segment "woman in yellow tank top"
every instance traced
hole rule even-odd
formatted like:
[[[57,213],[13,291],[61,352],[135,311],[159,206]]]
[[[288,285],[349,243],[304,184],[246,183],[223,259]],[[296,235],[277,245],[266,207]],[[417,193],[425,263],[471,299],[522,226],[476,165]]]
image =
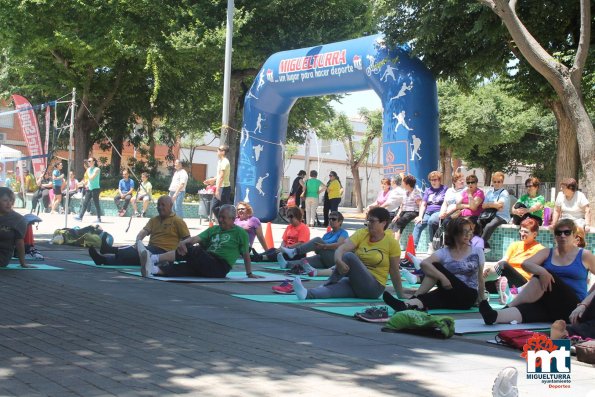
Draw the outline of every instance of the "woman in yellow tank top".
[[[324,220],[324,225],[326,228],[329,224],[328,216],[329,212],[338,211],[339,205],[343,191],[342,185],[338,176],[335,171],[329,171],[329,180],[327,183],[327,189],[324,196],[323,208]]]

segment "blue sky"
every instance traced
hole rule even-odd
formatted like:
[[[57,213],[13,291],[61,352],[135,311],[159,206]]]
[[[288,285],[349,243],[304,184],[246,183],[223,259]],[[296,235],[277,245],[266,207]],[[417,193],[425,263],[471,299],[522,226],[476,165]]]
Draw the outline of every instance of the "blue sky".
[[[377,109],[381,109],[382,105],[379,96],[372,90],[367,90],[365,91],[359,91],[348,94],[342,101],[342,103],[334,102],[332,103],[333,107],[336,111],[345,113],[348,116],[358,116],[358,109],[363,107],[372,110]]]

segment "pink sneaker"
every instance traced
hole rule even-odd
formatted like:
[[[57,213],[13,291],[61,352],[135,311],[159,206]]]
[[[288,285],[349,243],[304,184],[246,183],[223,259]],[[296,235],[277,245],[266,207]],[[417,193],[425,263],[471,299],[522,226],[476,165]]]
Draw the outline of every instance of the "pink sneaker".
[[[277,286],[273,286],[272,289],[274,293],[281,294],[291,294],[295,291],[292,284],[289,280],[285,280],[283,283]]]

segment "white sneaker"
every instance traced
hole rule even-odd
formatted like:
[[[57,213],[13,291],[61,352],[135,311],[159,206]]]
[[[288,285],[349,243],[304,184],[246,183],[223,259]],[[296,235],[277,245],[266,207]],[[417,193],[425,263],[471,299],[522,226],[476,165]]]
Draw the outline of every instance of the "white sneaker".
[[[495,381],[492,389],[492,393],[493,397],[518,397],[517,379],[518,373],[517,369],[513,367],[506,367],[500,371]]]
[[[144,245],[141,240],[137,240],[136,245],[137,251],[139,255],[141,268],[140,266],[141,273],[143,277],[149,277],[151,274],[152,264],[149,253]]]
[[[310,277],[315,277],[317,274],[317,269],[311,266],[306,259],[303,259],[301,262],[302,267],[305,273]]]
[[[26,258],[30,260],[33,260],[42,261],[45,259],[43,255],[38,252],[33,252],[33,251],[26,254]]]

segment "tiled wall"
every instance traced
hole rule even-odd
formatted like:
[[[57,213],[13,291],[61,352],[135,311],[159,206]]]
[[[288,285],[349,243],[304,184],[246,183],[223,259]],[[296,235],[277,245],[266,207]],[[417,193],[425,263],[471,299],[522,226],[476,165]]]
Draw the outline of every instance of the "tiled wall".
[[[184,203],[184,218],[201,218],[206,219],[207,215],[204,211],[204,206],[199,205],[199,203]],[[118,211],[113,199],[105,198],[101,198],[100,203],[102,215],[111,216],[118,216]],[[72,198],[70,204],[71,211],[78,213],[81,205],[81,199]],[[152,217],[157,215],[156,201],[152,201],[148,208],[146,217]],[[132,205],[129,205],[126,216],[130,216],[132,213]],[[27,207],[30,211],[31,205],[31,197],[28,197]],[[95,213],[93,202],[91,199],[91,214],[94,215]],[[137,202],[137,208],[142,211],[142,204]],[[122,201],[120,205],[124,205]]]
[[[494,232],[490,239],[491,252],[486,253],[486,260],[491,261],[495,261],[501,259],[504,255],[510,243],[519,240],[518,231],[520,227],[513,225],[502,225]],[[546,247],[554,247],[554,242],[553,234],[547,227],[541,227],[536,240]],[[428,249],[427,228],[422,233],[416,252],[426,253]],[[406,248],[408,238],[413,230],[413,221],[405,229],[401,237],[401,247]],[[595,249],[595,233],[590,231],[586,236],[587,249],[591,250]]]

